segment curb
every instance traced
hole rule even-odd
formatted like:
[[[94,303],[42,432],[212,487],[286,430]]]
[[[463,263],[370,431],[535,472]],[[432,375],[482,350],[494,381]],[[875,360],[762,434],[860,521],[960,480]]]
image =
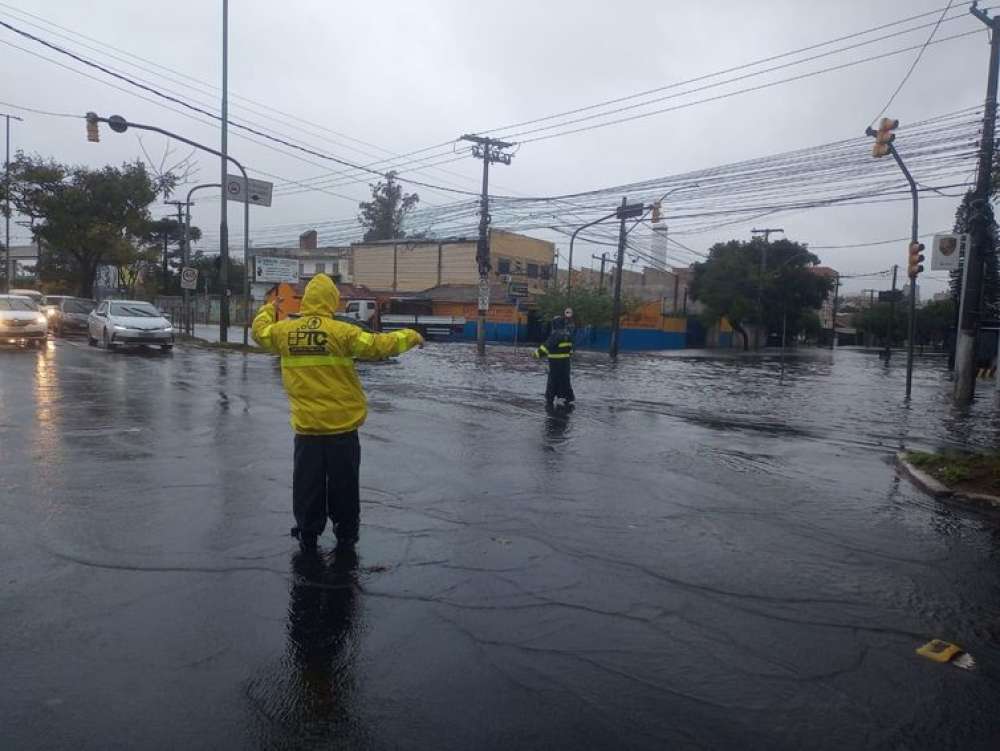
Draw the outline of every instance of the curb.
[[[953,496],[955,492],[928,474],[917,468],[907,461],[903,452],[899,452],[895,456],[897,467],[915,484],[926,492],[938,498],[945,498]]]
[[[937,498],[957,500],[967,502],[972,504],[989,506],[995,509],[1000,509],[1000,497],[981,493],[971,493],[952,490],[936,479],[914,466],[905,459],[905,454],[901,452],[895,455],[897,468],[916,485],[929,494]]]

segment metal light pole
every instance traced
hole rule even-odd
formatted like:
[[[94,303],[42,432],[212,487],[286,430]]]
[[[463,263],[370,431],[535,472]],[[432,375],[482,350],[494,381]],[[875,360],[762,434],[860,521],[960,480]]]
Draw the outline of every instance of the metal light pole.
[[[244,253],[246,262],[248,262],[249,234],[249,180],[246,170],[240,162],[231,156],[177,134],[155,126],[131,122],[120,116],[101,117],[92,112],[87,114],[88,124],[107,123],[113,131],[123,133],[129,128],[145,130],[163,135],[222,158],[238,168],[243,178],[244,216]],[[220,281],[223,286],[220,308],[220,342],[228,342],[228,288],[226,288],[228,259],[228,239],[221,245],[220,262]],[[227,226],[224,218],[220,229],[227,233]],[[220,192],[224,203],[226,191],[224,187]]]
[[[214,183],[210,184],[201,184],[193,187],[188,191],[186,201],[186,212],[183,233],[182,258],[182,266],[187,266],[190,262],[190,234],[192,195],[200,189],[223,188],[221,184]],[[185,330],[188,335],[193,335],[193,318],[190,308],[190,290],[183,289],[183,299],[185,326]]]
[[[222,37],[221,126],[220,165],[221,174],[220,181],[222,188],[220,192],[220,281],[221,288],[220,305],[220,342],[224,343],[228,342],[229,312],[228,263],[229,259],[228,246],[228,208],[226,191],[228,150],[227,140],[228,134],[228,0],[222,0]],[[244,199],[246,199],[246,184],[244,190]]]
[[[4,179],[5,195],[5,239],[4,243],[5,253],[5,274],[3,291],[8,292],[13,282],[13,267],[10,246],[10,146],[10,120],[24,121],[20,117],[6,113],[2,114],[6,121],[6,150]]]
[[[567,291],[567,296],[571,294],[572,280],[572,269],[574,242],[577,235],[583,230],[617,216],[619,212],[615,211],[598,219],[583,225],[574,230],[571,235],[568,256]]]

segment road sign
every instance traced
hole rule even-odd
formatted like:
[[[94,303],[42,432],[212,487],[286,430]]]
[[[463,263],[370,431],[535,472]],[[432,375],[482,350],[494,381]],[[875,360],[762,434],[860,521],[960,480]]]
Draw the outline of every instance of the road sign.
[[[181,270],[180,279],[180,285],[182,289],[191,290],[197,290],[198,274],[198,269],[191,267],[185,267]]]
[[[931,270],[935,271],[942,270],[951,271],[959,268],[960,259],[965,255],[969,245],[969,234],[940,234],[934,236],[932,247]]]
[[[903,290],[883,290],[878,292],[878,302],[889,302],[902,300],[903,296]]]
[[[271,207],[273,183],[251,179],[247,180],[248,190],[244,192],[244,181],[242,176],[227,175],[226,182],[227,199],[239,202],[248,201],[253,205]]]
[[[488,311],[489,307],[489,301],[490,293],[489,284],[486,279],[481,279],[479,283],[478,292],[478,310],[482,312]]]
[[[508,286],[508,295],[515,298],[522,297],[527,297],[529,293],[527,284],[512,282]]]
[[[625,218],[633,218],[641,216],[646,209],[642,203],[627,204],[623,210],[620,206],[616,211],[616,217],[620,219]]]
[[[264,283],[279,283],[283,282],[295,284],[299,282],[299,264],[297,259],[291,258],[283,258],[259,256],[254,259],[254,281]]]

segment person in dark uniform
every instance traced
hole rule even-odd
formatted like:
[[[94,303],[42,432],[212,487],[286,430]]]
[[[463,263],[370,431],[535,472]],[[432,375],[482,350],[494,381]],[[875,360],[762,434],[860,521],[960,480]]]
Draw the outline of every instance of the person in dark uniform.
[[[547,407],[552,407],[556,398],[563,399],[567,405],[575,401],[575,395],[571,386],[570,366],[573,350],[573,342],[564,317],[555,317],[552,323],[552,330],[547,340],[534,353],[535,358],[547,358],[549,362],[548,376],[545,396]]]

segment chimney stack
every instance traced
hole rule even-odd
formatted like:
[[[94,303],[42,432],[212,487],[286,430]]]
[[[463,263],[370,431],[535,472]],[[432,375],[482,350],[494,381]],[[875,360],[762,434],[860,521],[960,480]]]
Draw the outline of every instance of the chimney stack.
[[[309,230],[299,235],[299,249],[317,250],[318,235],[316,230]]]

